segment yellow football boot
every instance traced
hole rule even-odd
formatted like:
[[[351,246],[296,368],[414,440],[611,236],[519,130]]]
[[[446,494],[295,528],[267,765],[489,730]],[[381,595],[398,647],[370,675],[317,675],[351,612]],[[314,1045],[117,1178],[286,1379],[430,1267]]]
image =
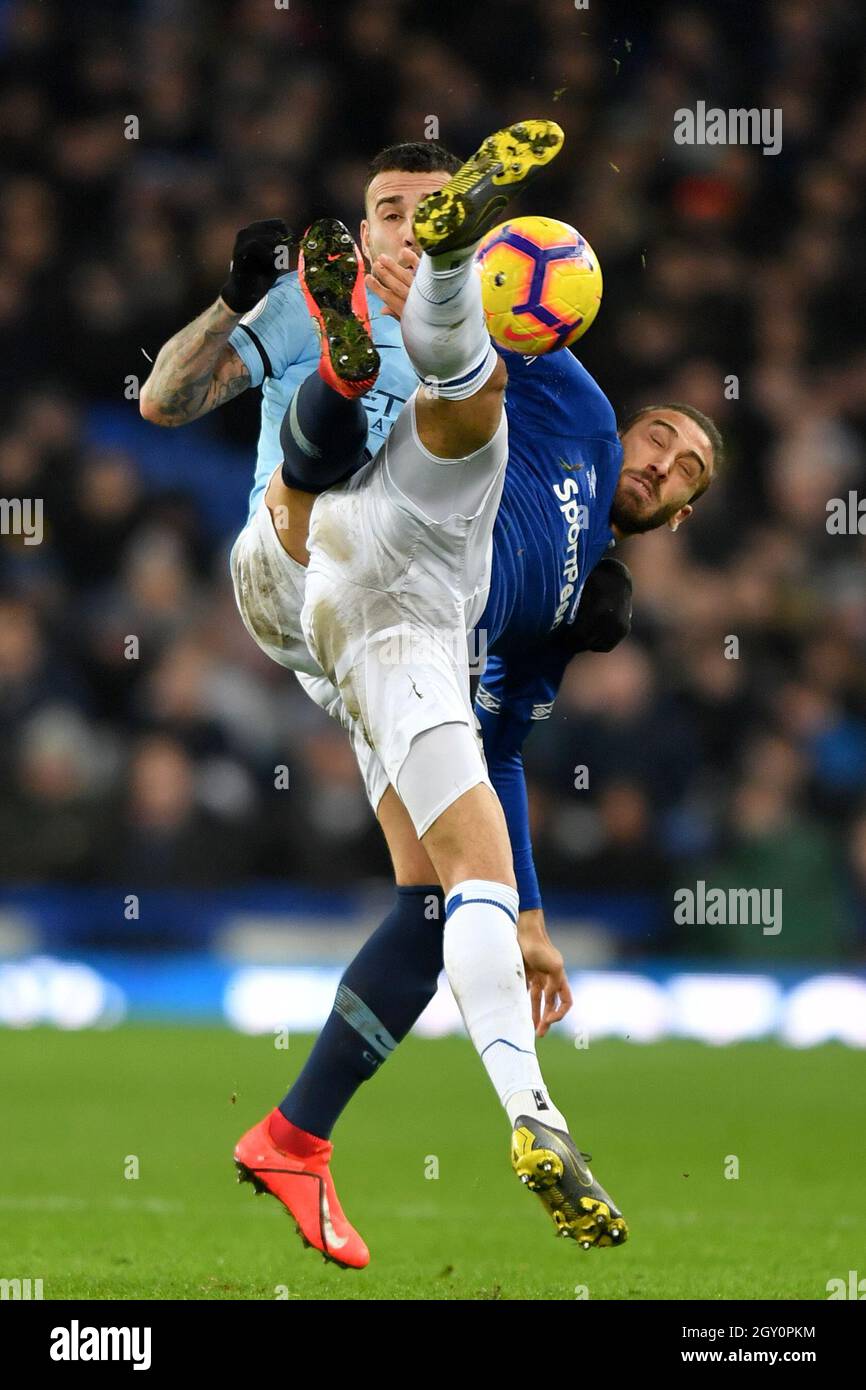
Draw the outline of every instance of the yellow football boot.
[[[622,1245],[628,1237],[628,1228],[621,1213],[605,1190],[595,1180],[588,1166],[591,1155],[580,1153],[568,1133],[550,1128],[534,1117],[518,1116],[513,1130],[511,1150],[512,1165],[521,1182],[537,1194],[553,1219],[558,1235],[574,1239],[584,1248]]]
[[[464,164],[442,189],[421,200],[416,208],[413,223],[416,240],[425,252],[436,256],[472,246],[500,220],[500,214],[514,195],[527,185],[559,153],[564,141],[564,132],[554,121],[534,119],[521,122],[490,135],[475,154]]]

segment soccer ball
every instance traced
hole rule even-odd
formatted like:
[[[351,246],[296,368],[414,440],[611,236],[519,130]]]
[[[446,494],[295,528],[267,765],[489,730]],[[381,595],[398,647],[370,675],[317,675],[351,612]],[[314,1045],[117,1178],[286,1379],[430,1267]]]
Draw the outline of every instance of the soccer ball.
[[[602,276],[597,256],[577,230],[564,222],[541,216],[523,216],[500,224],[484,237],[475,254],[475,263],[482,280],[482,301],[489,334],[498,347],[528,355],[541,355],[575,343],[587,330],[597,315],[602,293]]]

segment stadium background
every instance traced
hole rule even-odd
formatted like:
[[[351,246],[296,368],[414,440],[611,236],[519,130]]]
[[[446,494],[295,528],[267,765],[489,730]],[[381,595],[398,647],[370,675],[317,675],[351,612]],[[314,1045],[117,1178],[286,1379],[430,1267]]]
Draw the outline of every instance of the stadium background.
[[[0,379],[0,496],[44,498],[44,542],[4,535],[0,548],[0,869],[7,1020],[50,1019],[44,961],[100,962],[100,952],[135,952],[134,980],[172,953],[204,971],[207,947],[245,959],[339,961],[387,903],[388,861],[343,736],[249,640],[232,603],[226,553],[244,518],[258,424],[259,391],[176,433],[147,426],[130,394],[164,341],[216,297],[239,225],[281,214],[297,232],[323,211],[358,225],[365,161],[384,144],[429,133],[431,115],[446,146],[466,154],[489,128],[528,113],[554,115],[567,130],[566,150],[530,206],[576,223],[602,256],[606,291],[600,317],[579,350],[621,415],[653,398],[685,399],[715,416],[725,434],[730,462],[687,526],[622,548],[635,577],[635,632],[615,653],[574,661],[551,719],[526,747],[538,865],[570,964],[688,960],[856,970],[866,945],[866,601],[864,537],[827,535],[826,502],[864,485],[866,271],[862,255],[866,114],[863,11],[849,3],[606,5],[502,0],[495,6],[368,4],[150,2],[57,4],[0,2]],[[755,927],[675,927],[672,892],[696,883],[782,889],[785,927],[775,938]],[[696,104],[783,108],[783,150],[675,145],[673,111]],[[8,974],[35,952],[46,952],[34,975]],[[577,766],[589,767],[589,790],[574,790]],[[276,766],[289,768],[289,790],[275,790]],[[126,635],[139,637],[139,659],[126,659]],[[739,638],[739,659],[724,656],[728,636]]]
[[[861,250],[866,159],[866,13],[854,0],[633,4],[539,0],[455,3],[181,0],[0,1],[0,500],[44,498],[43,543],[0,535],[0,1024],[1,1292],[22,1281],[46,1298],[823,1299],[838,1285],[862,1292],[866,889],[866,603],[863,536],[828,536],[826,501],[864,488],[866,271]],[[534,1201],[516,1197],[498,1101],[465,1037],[447,991],[338,1123],[333,1174],[347,1212],[369,1242],[374,1263],[356,1280],[300,1250],[278,1207],[232,1187],[232,1145],[286,1091],[329,1009],[343,964],[389,907],[387,861],[343,739],[246,637],[228,588],[227,550],[245,515],[258,419],[258,392],[177,433],[145,425],[130,391],[163,341],[216,297],[239,225],[279,213],[299,231],[321,211],[358,223],[364,163],[385,142],[422,137],[435,116],[443,142],[462,153],[500,122],[535,113],[558,118],[568,144],[529,208],[573,221],[602,256],[606,299],[580,353],[622,415],[655,396],[683,397],[718,417],[731,460],[687,527],[624,547],[636,586],[635,634],[613,654],[577,659],[550,722],[527,745],[539,865],[553,934],[569,964],[576,1007],[538,1046],[546,1080],[633,1228],[624,1252],[583,1252],[551,1238]],[[783,930],[673,925],[673,891],[699,882],[783,890]],[[696,104],[783,109],[783,150],[675,145],[674,111]],[[651,1345],[660,1356],[665,1325],[655,1309]],[[275,790],[275,766],[289,768],[290,788]]]

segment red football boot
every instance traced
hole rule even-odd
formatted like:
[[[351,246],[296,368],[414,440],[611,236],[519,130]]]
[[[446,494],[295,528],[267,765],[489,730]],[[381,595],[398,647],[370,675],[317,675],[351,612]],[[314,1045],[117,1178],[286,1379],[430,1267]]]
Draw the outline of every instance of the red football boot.
[[[268,1115],[241,1138],[234,1152],[239,1182],[251,1182],[257,1195],[266,1192],[276,1197],[295,1220],[296,1228],[305,1245],[318,1249],[325,1257],[343,1267],[364,1268],[369,1262],[369,1251],[364,1241],[346,1219],[337,1197],[329,1167],[333,1146],[331,1142],[310,1137],[309,1152],[301,1158],[277,1147],[271,1137]]]
[[[349,399],[361,396],[374,385],[380,366],[379,355],[372,341],[368,305],[364,281],[365,268],[362,256],[346,226],[336,219],[320,219],[309,228],[302,239],[298,263],[299,282],[309,311],[317,326],[321,349],[319,372],[330,387]]]

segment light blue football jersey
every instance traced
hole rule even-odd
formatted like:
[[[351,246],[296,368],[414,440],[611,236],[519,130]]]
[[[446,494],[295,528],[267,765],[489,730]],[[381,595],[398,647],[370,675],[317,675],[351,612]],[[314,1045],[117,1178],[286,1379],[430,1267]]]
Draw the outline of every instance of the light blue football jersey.
[[[274,469],[281,464],[280,430],[291,399],[301,382],[318,368],[319,339],[294,271],[281,277],[265,297],[241,320],[228,339],[250,373],[251,386],[262,386],[261,422],[254,482],[249,504],[249,516],[253,513]],[[373,455],[387,436],[402,407],[419,383],[403,347],[398,320],[384,313],[385,305],[376,294],[368,292],[372,337],[382,359],[376,386],[361,399],[369,417],[368,448]]]

